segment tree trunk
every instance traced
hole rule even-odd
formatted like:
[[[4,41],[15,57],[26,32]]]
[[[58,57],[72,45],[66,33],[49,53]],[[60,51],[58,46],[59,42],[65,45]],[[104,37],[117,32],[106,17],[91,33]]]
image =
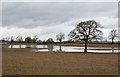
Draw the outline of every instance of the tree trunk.
[[[114,41],[113,40],[115,39],[112,39],[112,53],[114,53]]]
[[[87,42],[89,41],[85,40],[85,47],[84,52],[87,52]]]
[[[112,40],[112,45],[114,42],[112,38]]]
[[[62,41],[62,39],[60,39],[60,44]]]

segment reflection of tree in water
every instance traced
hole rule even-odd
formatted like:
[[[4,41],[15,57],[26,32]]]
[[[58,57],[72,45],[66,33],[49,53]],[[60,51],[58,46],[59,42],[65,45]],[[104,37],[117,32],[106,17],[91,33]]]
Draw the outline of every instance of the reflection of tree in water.
[[[109,35],[109,39],[113,40],[112,41],[112,53],[114,53],[114,41],[118,36],[118,31],[115,29],[114,29],[110,31]]]
[[[53,51],[53,47],[54,48],[52,44],[48,44],[50,45],[47,45],[49,51]]]
[[[59,52],[60,50],[62,53],[62,49],[60,44],[59,48]]]
[[[55,51],[59,52],[63,52],[62,47],[63,46],[57,46],[60,48]]]
[[[114,46],[112,44],[112,53],[114,53]]]
[[[27,43],[25,48],[31,48],[31,44],[29,43]]]

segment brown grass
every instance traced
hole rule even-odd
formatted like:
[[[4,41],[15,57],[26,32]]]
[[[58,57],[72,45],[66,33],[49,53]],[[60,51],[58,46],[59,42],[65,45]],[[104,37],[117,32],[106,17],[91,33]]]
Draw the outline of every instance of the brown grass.
[[[117,75],[118,71],[118,54],[111,54],[113,53],[108,54],[92,53],[65,53],[57,52],[59,53],[53,52],[32,52],[32,49],[3,49],[2,58],[3,75],[13,75],[17,74],[22,75],[69,75],[67,74],[72,75]]]

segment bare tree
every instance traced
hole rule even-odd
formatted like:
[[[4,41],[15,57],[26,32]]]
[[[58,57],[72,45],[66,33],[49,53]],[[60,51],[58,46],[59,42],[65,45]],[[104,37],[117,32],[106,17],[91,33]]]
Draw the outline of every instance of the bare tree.
[[[37,35],[34,35],[32,41],[34,44],[34,48],[36,48],[37,47],[38,37]]]
[[[18,36],[17,35],[16,40],[19,44],[19,48],[21,48],[21,44],[23,41],[23,40],[22,36]]]
[[[23,39],[22,36],[17,36],[16,39],[17,42],[20,43],[24,40]]]
[[[99,39],[101,38],[103,34],[101,30],[98,28],[103,28],[99,23],[93,20],[87,20],[89,21],[84,21],[79,23],[76,27],[76,28],[71,31],[68,36],[73,39],[78,40],[83,40],[85,43],[85,47],[84,52],[87,52],[87,47],[88,41],[92,40],[90,39],[96,39],[94,38]]]
[[[56,35],[57,41],[58,39],[61,44],[62,41],[65,37],[66,36],[62,33],[60,33]]]
[[[38,41],[38,37],[39,36],[35,35],[33,37],[33,41],[32,39],[33,43],[36,43]]]
[[[117,30],[115,29],[113,30],[111,30],[109,36],[109,37],[112,41],[112,45],[114,42],[114,41],[118,36]]]
[[[62,41],[65,37],[66,36],[62,33],[58,33],[60,34],[56,35],[57,41],[58,39],[61,44]],[[62,51],[61,46],[60,44],[59,52],[60,51]]]
[[[14,41],[14,37],[12,35],[10,39],[11,43],[15,42]]]
[[[12,44],[14,41],[14,37],[12,35],[10,39],[11,47],[12,48],[13,48],[13,44]]]
[[[9,43],[10,38],[11,37],[7,37],[5,38]]]

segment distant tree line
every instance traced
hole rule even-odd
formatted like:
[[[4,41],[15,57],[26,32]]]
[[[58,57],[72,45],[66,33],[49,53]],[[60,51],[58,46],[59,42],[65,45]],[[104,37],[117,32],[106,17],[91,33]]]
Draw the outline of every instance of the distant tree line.
[[[4,37],[0,40],[4,42],[15,43],[36,43],[40,44],[38,43],[42,44],[43,42],[43,44],[52,43],[57,43],[52,39],[54,38],[48,38],[47,40],[43,40],[43,41],[39,39],[39,38],[37,35],[33,36],[33,39],[31,36],[27,36],[27,37],[23,39],[23,37],[22,36],[12,37],[14,36],[8,37]],[[84,34],[84,36],[79,34],[79,33],[74,33],[76,32],[75,29],[71,31],[68,35],[68,37],[69,39],[65,41],[62,40],[65,39],[65,34],[60,32],[60,33],[56,35],[56,38],[57,42],[64,43],[62,42],[67,43],[72,43],[77,42],[75,43],[80,42],[84,42],[86,38],[86,36],[89,36],[87,35],[85,36]],[[93,42],[93,41],[97,42],[101,41],[100,42],[104,39],[102,36],[103,34],[101,30],[100,34],[95,34],[95,32],[94,32],[90,33],[89,38],[87,39],[89,42]],[[109,36],[108,36],[111,41],[111,43],[114,43],[114,40],[117,39],[118,35],[118,33],[116,29],[114,29],[109,32]],[[105,42],[108,40],[103,41]],[[79,31],[81,31],[80,34],[82,31],[82,30]],[[94,35],[91,34],[93,33]],[[93,36],[95,37],[92,37]]]
[[[6,41],[10,43],[41,43],[42,41],[38,39],[38,36],[37,35],[33,36],[33,38],[30,37],[32,36],[27,36],[24,40],[22,36],[12,37],[14,36],[3,38],[2,40]]]

